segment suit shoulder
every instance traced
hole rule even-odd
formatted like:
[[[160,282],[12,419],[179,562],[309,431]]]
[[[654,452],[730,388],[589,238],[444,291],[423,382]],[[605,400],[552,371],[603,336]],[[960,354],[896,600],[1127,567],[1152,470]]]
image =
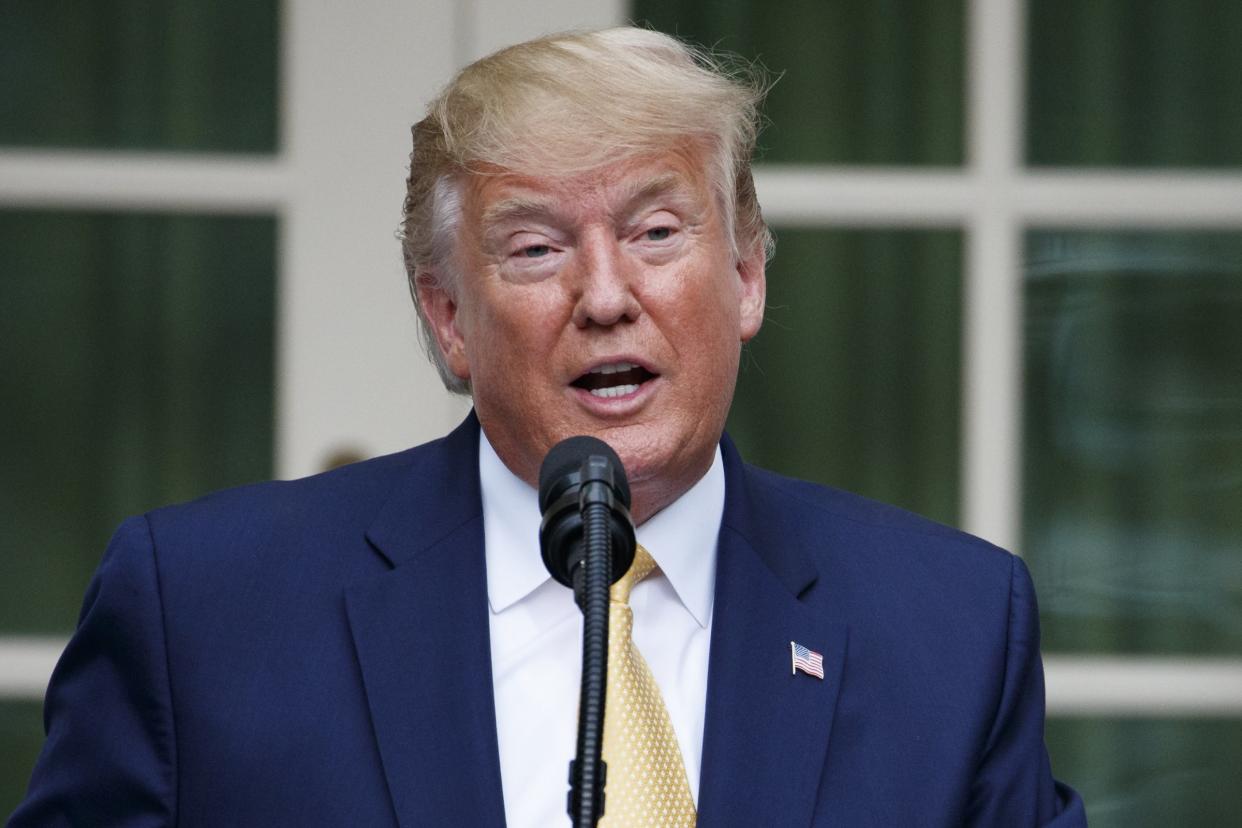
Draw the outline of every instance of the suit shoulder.
[[[274,480],[242,485],[213,492],[190,501],[158,508],[146,515],[156,529],[182,524],[209,524],[217,526],[236,520],[275,522],[294,520],[305,523],[339,517],[359,504],[373,503],[392,487],[393,483],[417,461],[418,454],[424,446],[351,464],[295,480]]]
[[[353,464],[300,479],[255,483],[214,492],[188,502],[154,509],[137,520],[149,534],[144,541],[156,565],[162,589],[181,603],[191,603],[244,588],[269,597],[284,591],[329,592],[334,585],[383,565],[383,559],[371,552],[366,533],[396,495],[409,491],[409,481],[426,479],[428,488],[435,486],[435,460],[443,457],[434,443]],[[420,475],[419,468],[430,464],[429,470]]]
[[[1014,555],[981,538],[901,508],[833,487],[781,475],[771,471],[747,464],[746,475],[750,494],[757,507],[769,514],[794,516],[802,530],[820,535],[827,531],[834,535],[844,536],[866,547],[877,545],[907,549],[948,548],[1006,568],[1013,565]]]
[[[934,653],[941,664],[960,660],[963,668],[984,654],[1004,653],[1015,601],[1034,594],[1021,559],[989,542],[899,508],[832,488],[748,467],[745,474],[752,535],[748,539],[776,572],[801,572],[804,584],[814,572],[813,585],[799,596],[810,609],[850,624],[851,635],[909,660],[916,651],[920,659]]]
[[[165,564],[199,570],[214,561],[216,568],[228,568],[229,562],[252,561],[258,555],[285,567],[295,560],[309,563],[325,557],[335,561],[348,549],[366,544],[367,531],[380,516],[391,512],[394,497],[411,498],[410,509],[422,505],[424,514],[437,514],[426,508],[425,498],[440,497],[446,480],[463,478],[473,454],[468,450],[478,438],[469,421],[445,437],[400,452],[352,464],[296,480],[257,483],[219,491],[186,503],[156,509],[146,514],[156,552]]]

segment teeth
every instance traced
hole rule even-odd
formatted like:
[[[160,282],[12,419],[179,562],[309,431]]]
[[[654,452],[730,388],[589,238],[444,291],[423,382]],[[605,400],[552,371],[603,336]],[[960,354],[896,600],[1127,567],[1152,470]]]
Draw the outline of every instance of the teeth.
[[[591,370],[589,373],[596,374],[609,374],[621,372],[633,369],[639,367],[635,364],[631,363],[615,363],[600,366]]]
[[[637,384],[626,384],[622,385],[589,390],[592,395],[601,398],[613,398],[623,396],[637,391],[639,387]]]

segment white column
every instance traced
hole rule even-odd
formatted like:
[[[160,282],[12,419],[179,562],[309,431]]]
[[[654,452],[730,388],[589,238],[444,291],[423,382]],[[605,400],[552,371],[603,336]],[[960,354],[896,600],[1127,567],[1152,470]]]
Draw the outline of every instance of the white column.
[[[288,195],[283,215],[279,296],[276,465],[278,476],[298,476],[319,470],[329,455],[341,449],[368,455],[394,451],[444,434],[465,414],[470,401],[447,394],[417,345],[415,314],[409,300],[395,231],[398,225],[410,147],[409,126],[422,116],[423,108],[461,64],[498,47],[550,31],[622,22],[625,5],[619,0],[511,0],[425,0],[416,4],[374,0],[347,4],[287,0],[283,28],[283,133]]]
[[[463,63],[474,60],[503,47],[542,35],[574,29],[600,28],[624,24],[629,7],[627,0],[462,0],[460,6],[470,29],[460,41],[463,52]]]
[[[283,153],[289,174],[288,199],[283,216],[280,250],[276,465],[279,476],[297,476],[317,471],[330,453],[344,448],[367,456],[396,450],[445,433],[465,411],[468,403],[445,393],[417,346],[415,323],[396,238],[410,147],[409,127],[455,68],[453,44],[454,4],[451,0],[396,3],[379,0],[345,3],[288,0],[283,11]]]
[[[1021,239],[1014,198],[1020,173],[1022,148],[1023,6],[1021,0],[973,0],[969,5],[969,174],[976,183],[977,198],[967,232],[964,338],[962,520],[965,529],[1016,551],[1020,534],[1022,317],[1021,302]]]

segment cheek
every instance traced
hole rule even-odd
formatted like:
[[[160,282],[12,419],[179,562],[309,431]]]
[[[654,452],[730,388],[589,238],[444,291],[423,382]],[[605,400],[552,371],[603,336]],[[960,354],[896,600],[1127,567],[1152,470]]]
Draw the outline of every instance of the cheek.
[[[730,315],[726,307],[701,308],[699,313],[681,317],[677,322],[677,347],[682,367],[681,381],[693,389],[691,396],[695,401],[693,405],[701,412],[703,406],[711,406],[726,390],[733,388],[740,361],[740,341],[737,335],[736,314]]]
[[[693,296],[683,298],[684,314],[689,325],[696,329],[696,335],[706,343],[710,341],[716,347],[740,342],[740,310],[735,286],[731,283],[727,273],[714,273]]]
[[[471,307],[467,322],[466,349],[476,378],[483,374],[503,382],[506,377],[514,380],[545,368],[556,342],[555,330],[552,324],[554,317],[546,298],[527,287],[498,292],[503,295],[490,296]]]
[[[727,276],[720,276],[716,282],[717,289],[701,297],[695,333],[702,349],[702,359],[705,364],[704,372],[711,376],[711,382],[720,387],[734,383],[740,360],[741,340],[741,326],[740,309],[736,300],[736,293]]]

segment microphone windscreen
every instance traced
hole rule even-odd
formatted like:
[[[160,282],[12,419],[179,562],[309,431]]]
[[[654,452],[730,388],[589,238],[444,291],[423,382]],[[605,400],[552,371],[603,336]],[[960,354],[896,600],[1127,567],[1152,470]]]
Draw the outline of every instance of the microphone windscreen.
[[[603,456],[609,460],[613,469],[617,496],[628,509],[630,502],[630,492],[623,465],[614,450],[606,442],[594,437],[581,435],[568,438],[555,445],[547,454],[542,464],[539,477],[539,502],[541,511],[545,511],[563,488],[557,485],[570,475],[579,471],[586,458],[592,455]]]

